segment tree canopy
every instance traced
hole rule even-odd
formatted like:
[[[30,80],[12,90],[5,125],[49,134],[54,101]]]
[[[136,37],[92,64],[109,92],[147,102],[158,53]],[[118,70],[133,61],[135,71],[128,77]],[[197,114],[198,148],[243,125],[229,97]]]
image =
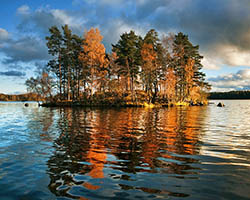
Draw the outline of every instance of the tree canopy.
[[[148,31],[144,37],[136,34],[133,30],[122,34],[116,44],[112,44],[112,52],[107,53],[102,41],[103,37],[99,29],[92,28],[84,33],[82,38],[74,34],[73,35],[67,24],[59,29],[54,26],[49,29],[51,35],[46,37],[48,50],[49,53],[52,57],[42,75],[35,78],[32,77],[25,82],[30,91],[42,93],[46,93],[44,96],[48,98],[53,96],[53,101],[61,101],[96,102],[106,101],[139,104],[144,102],[149,103],[171,103],[182,102],[195,103],[204,101],[206,98],[206,93],[210,88],[209,84],[205,81],[205,75],[202,71],[201,59],[203,58],[199,53],[199,45],[194,46],[189,40],[188,36],[182,33],[168,35],[160,38],[156,30],[152,29]],[[40,91],[42,87],[44,91]]]

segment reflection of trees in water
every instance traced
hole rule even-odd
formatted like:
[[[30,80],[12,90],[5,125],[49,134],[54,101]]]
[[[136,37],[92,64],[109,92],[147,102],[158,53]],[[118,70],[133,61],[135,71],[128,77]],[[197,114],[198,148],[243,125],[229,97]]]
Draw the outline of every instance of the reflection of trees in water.
[[[119,160],[126,162],[117,162],[118,168],[127,172],[137,172],[144,171],[155,172],[155,168],[162,168],[166,169],[169,168],[169,172],[174,168],[175,173],[184,174],[183,169],[190,166],[171,162],[163,162],[160,158],[164,158],[176,160],[189,163],[195,162],[195,160],[189,157],[182,157],[175,156],[175,154],[182,155],[189,154],[193,155],[198,154],[199,150],[198,142],[198,138],[200,130],[200,124],[197,124],[197,118],[202,110],[194,108],[179,108],[147,110],[140,109],[136,110],[127,110],[125,115],[121,114],[117,119],[116,127],[122,127],[124,128],[115,134],[116,140],[119,144],[112,152]],[[145,167],[149,167],[150,168],[146,170]]]
[[[161,165],[166,166],[161,168],[164,172],[182,175],[196,173],[193,171],[187,171],[194,168],[190,164],[199,162],[192,156],[187,155],[195,155],[199,154],[199,150],[200,148],[199,143],[199,139],[201,132],[202,124],[198,121],[198,117],[201,118],[200,116],[205,114],[203,108],[197,107],[175,107],[168,110],[168,112],[162,113],[165,117],[160,117],[161,121],[162,131],[160,140],[162,144],[159,144],[162,158],[165,158],[164,162],[161,162]],[[165,162],[169,159],[173,160],[178,162]]]
[[[38,134],[41,139],[41,140],[46,141],[52,142],[55,137],[50,129],[54,122],[54,117],[55,113],[53,109],[46,109],[37,107],[33,108],[32,107],[28,110],[25,108],[23,109],[24,117],[28,118],[27,119],[27,130],[31,130],[29,131],[34,135]]]
[[[56,150],[54,154],[48,162],[50,181],[49,188],[54,194],[59,195],[71,197],[74,197],[66,193],[70,188],[70,186],[75,185],[80,183],[76,180],[74,180],[72,175],[78,173],[82,170],[89,171],[88,165],[82,165],[81,163],[85,161],[86,162],[87,153],[89,146],[90,137],[87,133],[87,128],[82,129],[80,125],[82,124],[87,127],[87,118],[88,112],[80,112],[79,110],[67,108],[58,110],[60,117],[58,121],[58,127],[60,131],[60,135],[55,142],[55,146]]]
[[[199,154],[199,137],[201,130],[202,122],[197,120],[198,116],[203,114],[204,109],[193,107],[187,108],[153,109],[140,109],[136,108],[95,110],[87,109],[74,109],[66,108],[60,111],[60,118],[58,121],[58,127],[60,131],[60,135],[55,142],[55,153],[48,162],[49,172],[51,180],[49,187],[52,192],[57,195],[67,196],[73,198],[69,191],[72,185],[78,185],[89,190],[98,190],[102,185],[104,178],[131,180],[127,173],[136,173],[140,172],[176,174],[182,175],[195,173],[191,164],[197,162],[191,155]],[[126,173],[121,175],[115,174],[113,170],[118,170]],[[109,168],[112,173],[108,174],[104,174],[104,168]],[[111,160],[108,155],[113,155]],[[121,184],[121,188],[127,187]],[[141,190],[145,192],[147,189]]]
[[[51,179],[49,186],[50,189],[54,194],[59,195],[72,197],[71,195],[66,193],[72,185],[81,185],[90,190],[95,190],[99,188],[99,186],[90,183],[81,177],[82,174],[93,179],[99,179],[104,178],[103,169],[106,158],[106,149],[105,145],[108,139],[105,126],[106,123],[105,118],[106,113],[96,111],[77,109],[68,109],[63,110],[61,113],[58,125],[60,128],[61,133],[59,138],[55,142],[56,151],[55,153],[48,162],[49,172]],[[77,179],[72,175],[79,175]]]

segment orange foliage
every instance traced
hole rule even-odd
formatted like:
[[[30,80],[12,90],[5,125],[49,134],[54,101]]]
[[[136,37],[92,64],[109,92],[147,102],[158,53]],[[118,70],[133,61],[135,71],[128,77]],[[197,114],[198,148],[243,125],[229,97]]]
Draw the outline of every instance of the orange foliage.
[[[142,67],[144,84],[145,84],[149,99],[149,102],[151,102],[152,91],[154,79],[156,78],[154,73],[157,67],[156,62],[156,57],[157,55],[152,45],[153,44],[150,44],[144,43],[142,47],[141,53],[142,61]]]
[[[144,72],[145,76],[148,76],[154,69],[155,71],[156,65],[154,63],[156,59],[156,55],[157,56],[155,51],[152,45],[153,44],[150,44],[144,43],[142,47],[141,53],[143,65],[142,64],[142,68]]]
[[[79,60],[86,64],[90,67],[91,81],[91,94],[92,92],[92,88],[102,90],[100,89],[104,87],[105,81],[105,77],[107,73],[108,72],[104,69],[107,68],[108,62],[107,58],[106,60],[105,48],[103,44],[101,43],[103,38],[98,28],[94,29],[95,28],[91,28],[88,32],[86,32],[84,36],[85,40],[82,45],[84,52],[81,52],[79,56]]]
[[[142,59],[145,63],[152,63],[156,58],[156,53],[153,48],[152,44],[150,44],[144,43],[142,47],[141,53]]]
[[[190,91],[193,85],[193,83],[194,69],[193,69],[195,62],[195,60],[194,60],[190,58],[189,57],[187,64],[185,66],[184,71],[185,69],[186,87],[186,95],[190,96],[188,95],[190,95]]]
[[[166,77],[165,81],[163,82],[164,86],[164,96],[166,93],[167,98],[169,102],[173,102],[175,99],[175,90],[177,82],[177,78],[175,74],[173,69],[172,68],[168,68],[167,70]]]
[[[197,103],[197,100],[198,102],[201,98],[201,91],[200,87],[196,86],[195,86],[191,88],[190,92],[191,100],[194,102],[192,103]]]
[[[83,45],[82,46],[84,50],[85,54],[84,56],[81,52],[80,57],[79,55],[80,60],[83,60],[87,61],[87,64],[92,65],[103,65],[103,64],[105,61],[105,48],[103,44],[101,42],[103,38],[103,37],[100,33],[99,29],[97,27],[96,29],[92,28],[87,32],[85,34],[85,40]]]

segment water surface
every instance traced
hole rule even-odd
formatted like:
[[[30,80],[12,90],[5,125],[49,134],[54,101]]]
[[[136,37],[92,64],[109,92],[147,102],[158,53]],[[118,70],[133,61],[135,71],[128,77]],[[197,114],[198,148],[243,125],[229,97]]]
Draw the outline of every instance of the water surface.
[[[23,103],[14,102],[10,103],[0,102],[0,199],[125,199],[250,199],[250,125],[249,121],[250,111],[250,100],[237,100],[233,101],[223,101],[226,107],[222,108],[216,107],[216,103],[205,107],[185,107],[157,109],[131,108],[112,109],[66,108],[38,108],[36,103],[30,103],[30,107],[25,107]]]

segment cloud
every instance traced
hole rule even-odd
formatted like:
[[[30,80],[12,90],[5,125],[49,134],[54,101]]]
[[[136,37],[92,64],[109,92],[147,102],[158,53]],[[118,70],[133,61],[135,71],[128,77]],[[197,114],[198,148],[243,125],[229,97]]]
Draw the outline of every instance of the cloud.
[[[248,0],[237,1],[233,0],[211,0],[207,1],[201,0],[180,0],[176,1],[172,0],[139,0],[135,1],[129,0],[120,0],[118,4],[112,4],[112,11],[109,11],[110,6],[107,0],[91,0],[87,4],[95,4],[95,17],[92,18],[98,26],[99,24],[103,30],[112,30],[112,35],[114,39],[112,40],[111,36],[107,34],[108,41],[114,42],[119,36],[120,30],[126,27],[137,29],[144,33],[149,29],[154,28],[161,33],[166,32],[173,31],[177,32],[181,31],[189,35],[189,38],[194,45],[200,44],[200,49],[207,57],[205,63],[206,68],[213,69],[218,69],[221,65],[236,66],[250,66],[249,58],[250,52],[249,48],[250,44],[250,27],[246,25],[250,23],[250,4]],[[86,15],[86,18],[91,13],[89,10]],[[105,32],[104,38],[107,36]]]
[[[21,62],[28,62],[40,60],[44,60],[49,59],[49,55],[48,55],[46,46],[45,42],[37,38],[28,36],[15,40],[11,40],[5,43],[5,44],[0,50],[0,52],[4,53],[7,58],[3,60],[3,63],[6,64]]]
[[[131,0],[75,0],[71,3],[76,7],[75,11],[58,9],[52,9],[48,6],[32,10],[26,4],[17,9],[17,13],[20,18],[21,22],[18,27],[23,31],[34,32],[35,29],[42,37],[49,34],[48,30],[51,26],[55,25],[59,27],[66,24],[78,35],[82,35],[84,30],[88,29],[93,26],[99,28],[103,34],[105,46],[109,49],[111,43],[115,43],[123,32],[133,28],[136,32],[145,34],[149,29],[154,28],[161,33],[167,33],[171,31],[177,32],[181,31],[189,35],[189,38],[194,45],[199,44],[201,52],[205,52],[204,54],[206,59],[203,62],[206,69],[218,69],[221,65],[238,66],[250,66],[248,55],[250,52],[249,48],[250,44],[250,27],[245,24],[250,24],[250,5],[248,0],[234,1],[236,0],[211,0],[207,1],[201,0],[180,0],[176,1],[172,0],[139,0],[135,1]]]
[[[24,72],[16,71],[8,71],[6,72],[0,72],[0,76],[5,76],[20,77],[24,77],[26,74]]]
[[[44,34],[48,36],[50,26],[56,26],[60,27],[66,25],[64,24],[68,24],[71,29],[77,34],[81,33],[82,35],[83,31],[83,25],[86,21],[83,17],[83,15],[80,10],[74,12],[72,11],[63,10],[59,9],[51,9],[49,6],[45,7],[41,7],[35,10],[26,9],[29,11],[27,12],[23,12],[24,8],[26,8],[26,6],[21,6],[21,7],[17,9],[17,13],[21,21],[19,25],[17,27],[20,31],[31,32],[35,32],[44,38]]]
[[[250,66],[249,61],[246,57],[246,55],[249,51],[250,41],[250,27],[245,25],[250,23],[250,10],[249,1],[220,0],[222,1],[212,0],[207,1],[199,0],[194,1],[186,1],[186,3],[178,3],[179,9],[176,11],[176,6],[172,3],[164,7],[159,7],[155,11],[155,19],[151,22],[156,25],[159,29],[166,30],[170,28],[176,29],[178,31],[182,31],[190,36],[190,40],[196,44],[200,45],[201,50],[211,57],[220,61],[220,65],[226,64],[232,66]]]
[[[250,42],[250,27],[245,25],[250,23],[250,3],[246,0],[239,1],[231,0],[211,0],[207,1],[201,0],[180,0],[176,1],[170,0],[140,0],[134,1],[128,0],[120,2],[120,4],[112,4],[112,11],[108,12],[109,8],[107,1],[103,0],[98,1],[92,0],[87,4],[95,4],[95,17],[93,17],[97,25],[101,25],[102,30],[112,27],[112,31],[113,41],[110,35],[107,34],[109,41],[114,42],[118,38],[117,34],[120,33],[119,29],[121,29],[116,23],[120,24],[124,27],[128,27],[140,29],[144,32],[152,28],[162,33],[172,31],[177,32],[181,31],[189,35],[189,38],[194,45],[199,44],[201,52],[205,52],[205,56],[208,56],[207,61],[203,61],[209,69],[218,69],[221,65],[238,66],[250,66],[248,57]],[[211,58],[217,61],[211,61]]]
[[[28,5],[23,5],[17,9],[17,14],[22,15],[26,15],[30,14],[30,9]]]
[[[217,70],[221,67],[219,67],[220,63],[217,61],[208,57],[209,56],[205,56],[202,60],[201,62],[204,68],[204,69],[213,70]]]
[[[123,20],[118,19],[116,20],[111,22],[105,25],[108,26],[104,29],[101,29],[101,34],[103,34],[104,38],[103,37],[103,42],[108,51],[111,51],[111,44],[116,44],[120,38],[121,35],[126,32],[130,32],[130,30],[134,30],[134,32],[138,35],[145,35],[146,31],[145,27],[139,27],[132,24],[129,24],[123,21]]]
[[[1,42],[8,40],[9,36],[9,33],[4,29],[0,28],[0,42],[3,41]]]
[[[209,83],[213,85],[213,91],[220,91],[239,90],[250,90],[250,69],[246,69],[242,70],[239,70],[239,71],[235,73],[231,73],[211,78],[208,79]]]
[[[124,0],[73,0],[72,4],[75,5],[80,6],[78,5],[87,4],[85,3],[90,4],[96,4],[100,3],[99,4],[109,5],[113,6],[111,5],[118,5],[124,3]]]
[[[238,46],[227,44],[218,44],[216,48],[215,52],[211,53],[215,56],[214,57],[218,58],[219,57],[222,62],[229,66],[250,66],[250,48],[248,49],[243,49]]]
[[[27,66],[23,66],[15,63],[16,64],[11,64],[6,66],[5,68],[9,69],[22,70],[26,69],[30,69],[30,67],[26,65]]]

